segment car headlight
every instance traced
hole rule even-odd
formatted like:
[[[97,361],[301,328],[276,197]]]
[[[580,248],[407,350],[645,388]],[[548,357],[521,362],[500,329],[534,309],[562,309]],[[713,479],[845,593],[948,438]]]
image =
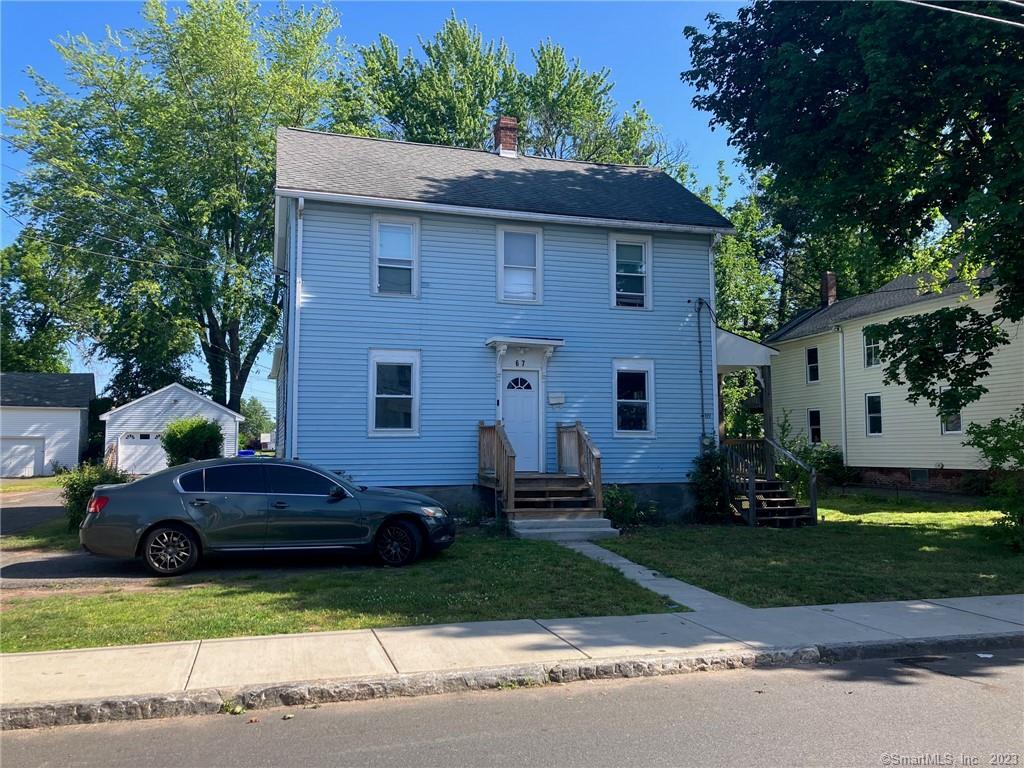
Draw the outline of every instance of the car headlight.
[[[442,507],[438,506],[425,506],[420,508],[424,515],[434,518],[442,518],[447,516],[446,510]]]

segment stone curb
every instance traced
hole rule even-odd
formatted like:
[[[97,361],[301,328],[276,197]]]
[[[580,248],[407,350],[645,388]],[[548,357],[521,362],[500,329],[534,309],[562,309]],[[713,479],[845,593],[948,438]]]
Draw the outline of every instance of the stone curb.
[[[998,634],[813,645],[805,647],[739,651],[692,655],[662,655],[505,666],[445,672],[431,672],[333,680],[266,684],[233,689],[213,689],[169,695],[115,698],[18,706],[1,709],[0,729],[6,730],[104,722],[151,719],[222,712],[225,703],[236,703],[250,709],[290,706],[540,686],[590,680],[634,678],[717,671],[839,662],[849,660],[1003,649],[1024,647],[1024,631]]]

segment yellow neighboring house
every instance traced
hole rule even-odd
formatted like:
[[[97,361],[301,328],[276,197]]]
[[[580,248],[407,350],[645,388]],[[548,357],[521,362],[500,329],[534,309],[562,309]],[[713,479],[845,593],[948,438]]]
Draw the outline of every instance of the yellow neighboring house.
[[[885,385],[878,350],[865,339],[865,327],[912,314],[923,314],[964,301],[964,285],[953,285],[940,294],[919,292],[919,275],[903,275],[873,293],[837,301],[835,274],[823,275],[820,306],[800,314],[764,340],[780,352],[771,359],[774,422],[778,424],[788,417],[793,433],[813,443],[823,442],[841,448],[847,465],[861,469],[864,483],[956,489],[967,471],[985,468],[977,451],[963,445],[967,425],[1010,415],[1024,400],[1024,325],[1006,326],[1011,341],[993,354],[991,371],[982,382],[989,391],[980,400],[965,407],[960,415],[942,420],[928,402],[909,403],[905,386]],[[991,294],[965,300],[980,312],[990,312],[995,298]]]

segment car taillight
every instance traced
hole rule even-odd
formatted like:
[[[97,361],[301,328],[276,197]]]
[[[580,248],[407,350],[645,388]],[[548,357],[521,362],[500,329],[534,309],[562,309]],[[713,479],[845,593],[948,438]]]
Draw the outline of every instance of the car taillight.
[[[87,504],[87,513],[92,514],[99,514],[109,501],[109,497],[103,496],[93,496]]]

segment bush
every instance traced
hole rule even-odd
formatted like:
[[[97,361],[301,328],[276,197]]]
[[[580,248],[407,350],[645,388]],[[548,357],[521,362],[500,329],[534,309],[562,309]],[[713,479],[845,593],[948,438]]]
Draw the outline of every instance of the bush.
[[[643,523],[651,524],[660,522],[660,516],[655,502],[648,502],[645,506],[638,503],[634,494],[630,491],[617,485],[610,485],[603,488],[605,515],[614,527],[620,530],[636,527]]]
[[[198,416],[177,419],[168,424],[161,439],[162,445],[166,453],[169,466],[175,466],[198,460],[216,458],[222,455],[223,435],[220,425]]]
[[[87,504],[95,486],[130,482],[131,478],[127,473],[100,463],[94,464],[83,464],[76,468],[65,471],[59,477],[69,530],[73,531],[78,528],[85,516]]]
[[[697,518],[700,522],[723,522],[732,518],[731,502],[727,477],[726,458],[724,452],[717,449],[710,449],[703,452],[694,459],[694,469],[688,474],[695,497]]]
[[[989,464],[992,495],[996,498],[1005,515],[999,522],[1001,527],[1006,530],[1011,544],[1016,550],[1024,549],[1024,456],[1024,404],[1006,418],[995,418],[986,425],[973,423],[967,426],[967,438],[963,445],[976,448]]]

